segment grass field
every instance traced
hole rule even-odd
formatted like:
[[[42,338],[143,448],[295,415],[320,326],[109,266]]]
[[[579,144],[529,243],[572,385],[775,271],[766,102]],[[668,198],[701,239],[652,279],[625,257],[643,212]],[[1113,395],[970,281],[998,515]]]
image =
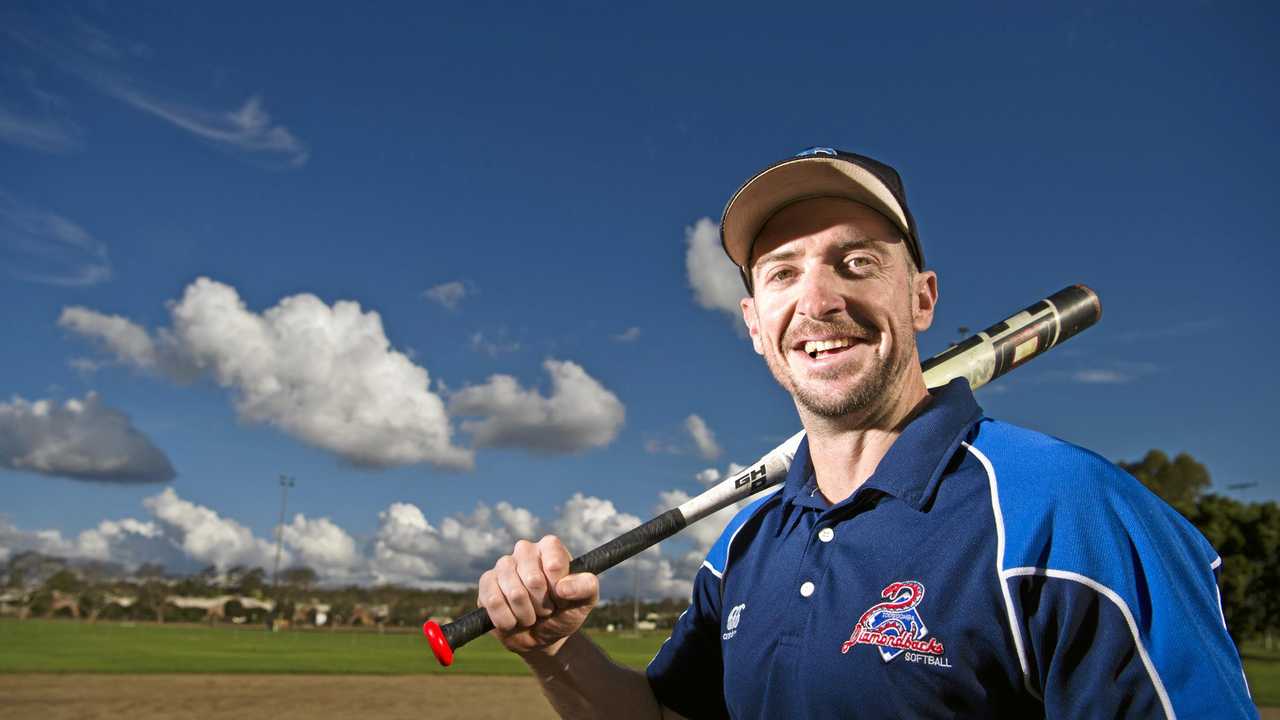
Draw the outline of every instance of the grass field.
[[[294,631],[270,634],[260,629],[179,625],[84,623],[64,621],[0,620],[0,673],[169,673],[403,675],[438,673],[489,675],[527,675],[524,664],[486,635],[458,653],[453,667],[446,670],[437,665],[422,637],[415,632]],[[1258,645],[1245,646],[1245,665],[1256,704],[1280,707],[1280,650],[1267,651]],[[593,636],[617,662],[639,668],[645,666],[666,636],[666,632],[637,636],[600,633]]]
[[[527,675],[524,664],[487,635],[471,643],[456,655],[454,665],[446,670],[436,663],[423,637],[418,632],[368,632],[312,630],[268,633],[260,628],[236,628],[187,625],[126,624],[31,620],[0,620],[0,673],[136,673],[361,674],[391,675],[447,672],[456,674]],[[607,634],[593,636],[617,662],[639,668],[648,663],[667,633],[653,633],[639,636]]]

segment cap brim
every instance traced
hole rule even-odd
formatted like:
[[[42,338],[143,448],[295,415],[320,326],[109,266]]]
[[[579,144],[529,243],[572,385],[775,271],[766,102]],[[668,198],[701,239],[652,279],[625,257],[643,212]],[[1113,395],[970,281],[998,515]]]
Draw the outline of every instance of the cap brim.
[[[749,264],[751,248],[757,235],[772,216],[785,207],[801,200],[820,197],[845,198],[871,207],[892,222],[908,237],[910,232],[905,212],[887,185],[869,170],[847,160],[828,156],[808,156],[782,162],[768,168],[749,180],[730,200],[723,215],[721,230],[725,251],[734,262],[745,270]]]

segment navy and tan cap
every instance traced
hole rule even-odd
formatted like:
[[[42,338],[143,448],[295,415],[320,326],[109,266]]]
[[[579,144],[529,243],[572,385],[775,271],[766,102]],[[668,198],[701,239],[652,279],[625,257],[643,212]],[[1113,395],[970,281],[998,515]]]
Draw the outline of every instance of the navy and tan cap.
[[[907,206],[905,190],[898,172],[888,165],[863,155],[825,147],[814,147],[769,166],[752,177],[732,196],[724,211],[721,226],[721,239],[725,252],[738,267],[749,292],[752,288],[749,263],[754,242],[763,226],[778,212],[787,206],[802,200],[823,197],[845,198],[867,205],[881,214],[900,230],[918,269],[924,269],[924,260],[914,220]]]

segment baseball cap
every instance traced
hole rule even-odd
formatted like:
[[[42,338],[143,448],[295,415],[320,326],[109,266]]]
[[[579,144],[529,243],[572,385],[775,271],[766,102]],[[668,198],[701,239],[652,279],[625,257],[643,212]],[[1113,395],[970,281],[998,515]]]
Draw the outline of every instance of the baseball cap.
[[[753,292],[749,264],[753,244],[761,229],[777,212],[798,201],[821,197],[845,198],[867,205],[881,214],[902,232],[909,251],[918,269],[924,269],[923,255],[917,234],[915,222],[907,206],[905,190],[898,172],[888,165],[863,155],[827,147],[814,147],[771,165],[751,177],[732,197],[725,208],[721,225],[721,239],[725,252],[738,267],[748,291]]]

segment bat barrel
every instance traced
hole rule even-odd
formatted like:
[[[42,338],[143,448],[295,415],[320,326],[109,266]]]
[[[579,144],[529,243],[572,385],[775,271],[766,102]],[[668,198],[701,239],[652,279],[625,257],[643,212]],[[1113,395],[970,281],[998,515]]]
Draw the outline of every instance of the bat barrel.
[[[688,524],[684,516],[677,507],[664,513],[572,560],[569,573],[601,573],[634,556],[682,530]],[[477,608],[442,626],[430,620],[423,625],[423,632],[437,660],[444,666],[451,665],[455,650],[495,628],[484,608]]]

